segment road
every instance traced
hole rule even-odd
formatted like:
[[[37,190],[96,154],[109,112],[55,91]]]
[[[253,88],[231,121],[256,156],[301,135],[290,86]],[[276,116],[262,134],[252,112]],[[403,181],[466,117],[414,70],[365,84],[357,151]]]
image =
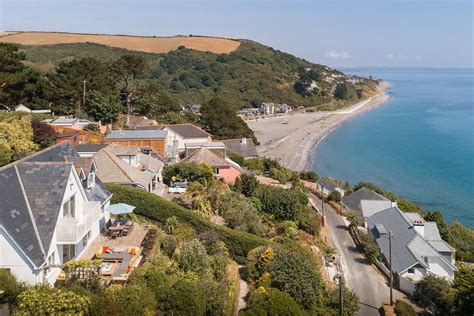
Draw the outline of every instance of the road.
[[[360,300],[360,306],[359,315],[379,315],[379,310],[383,303],[389,301],[389,290],[388,283],[385,278],[376,268],[369,264],[366,258],[360,254],[349,233],[345,222],[342,216],[338,215],[327,203],[324,207],[325,210],[326,222],[329,233],[330,243],[337,251],[341,258],[341,264],[346,282],[347,286],[357,294]],[[321,200],[316,196],[310,193],[310,197],[315,201],[320,210]],[[405,296],[402,293],[394,290],[394,301]]]

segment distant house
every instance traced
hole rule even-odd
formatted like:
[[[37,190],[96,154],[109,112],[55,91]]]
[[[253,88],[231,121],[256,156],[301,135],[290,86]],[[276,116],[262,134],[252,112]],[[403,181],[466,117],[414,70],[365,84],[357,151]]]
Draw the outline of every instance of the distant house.
[[[81,130],[85,127],[90,124],[95,124],[95,123],[85,119],[81,119],[72,117],[58,117],[60,118],[52,119],[47,119],[42,121],[42,122],[57,128],[58,127],[64,127],[76,130]]]
[[[363,186],[362,188],[343,198],[341,204],[344,209],[349,212],[356,212],[363,216],[361,208],[361,200],[381,201],[385,201],[389,202],[391,201],[382,195],[375,192]]]
[[[168,131],[164,130],[113,130],[110,134],[106,136],[105,141],[106,144],[115,144],[124,146],[129,147],[148,147],[152,149],[158,153],[161,157],[166,157],[167,151],[166,145],[167,143]]]
[[[322,192],[323,195],[327,197],[328,196],[334,191],[336,191],[340,193],[341,197],[343,197],[345,192],[340,186],[331,180],[327,178],[321,178],[317,180],[316,185],[316,189],[321,192]]]
[[[51,114],[51,110],[48,109],[32,110],[28,107],[20,103],[14,108],[15,112],[25,112],[29,113],[46,114]]]
[[[72,145],[74,146],[80,143],[80,136],[81,136],[79,131],[68,131],[66,132],[62,132],[56,133],[56,141],[55,141],[57,144],[63,142],[68,142]]]
[[[123,115],[118,119],[117,124],[122,125],[124,125],[131,129],[135,129],[139,127],[148,126],[159,126],[158,122],[156,120],[147,118],[146,116],[127,115]]]
[[[378,212],[367,219],[368,231],[370,235],[379,247],[384,258],[385,263],[389,268],[389,233],[393,233],[392,244],[392,269],[398,275],[408,280],[417,281],[427,274],[430,273],[449,279],[453,278],[455,270],[454,262],[455,258],[455,251],[451,246],[441,239],[436,222],[425,222],[421,216],[416,213],[404,213],[397,207],[393,207],[382,211]]]
[[[179,155],[181,153],[186,150],[186,145],[193,144],[207,143],[212,141],[212,135],[203,130],[194,124],[187,123],[185,124],[177,124],[167,125],[163,128],[169,133],[168,142],[169,147],[173,148],[175,156]]]
[[[274,103],[262,103],[261,106],[261,111],[263,115],[271,115],[275,114],[275,107],[276,107]]]
[[[245,108],[238,111],[237,114],[244,117],[253,116],[259,116],[261,113],[261,109],[259,108]]]
[[[185,149],[184,156],[183,158],[188,156],[190,155],[201,148],[205,148],[210,151],[224,158],[228,155],[227,154],[226,146],[223,142],[217,141],[217,142],[195,143],[190,143],[185,145]]]
[[[195,114],[200,114],[201,106],[201,104],[195,103],[192,103],[188,104],[183,107],[185,111],[191,112]]]
[[[86,179],[81,165],[76,164],[74,160],[80,158],[69,143],[62,143],[46,149],[31,156],[0,168],[0,194],[1,198],[0,209],[0,269],[7,269],[20,280],[29,284],[46,283],[54,284],[60,272],[59,265],[79,257],[90,245],[92,240],[97,237],[109,219],[108,207],[110,203],[111,193],[93,176],[95,169],[91,167],[88,171],[90,176]]]
[[[227,158],[224,158],[217,154],[204,147],[202,147],[191,154],[182,160],[181,162],[186,163],[191,163],[204,162],[214,168],[215,176],[219,179],[221,179],[225,182],[230,184],[234,183],[236,179],[241,175],[242,171],[239,165]]]
[[[280,104],[276,106],[275,111],[276,114],[287,114],[293,112],[293,111],[292,107],[286,104]]]
[[[97,166],[97,175],[103,183],[113,183],[124,184],[139,188],[151,192],[155,189],[158,183],[162,181],[162,171],[164,163],[156,156],[151,153],[145,154],[137,147],[128,147],[112,144],[101,149],[91,157]]]
[[[245,158],[254,158],[259,156],[252,138],[242,138],[240,139],[234,139],[222,140],[226,147],[228,152],[232,152],[244,157]]]

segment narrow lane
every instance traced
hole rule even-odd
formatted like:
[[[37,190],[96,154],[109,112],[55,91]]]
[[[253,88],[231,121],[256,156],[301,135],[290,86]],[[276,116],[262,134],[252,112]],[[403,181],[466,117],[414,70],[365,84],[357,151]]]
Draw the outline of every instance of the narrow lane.
[[[360,306],[359,315],[379,315],[379,310],[383,303],[389,301],[389,288],[386,279],[378,270],[368,263],[367,259],[359,252],[350,235],[343,217],[337,214],[334,209],[325,203],[326,226],[328,227],[330,242],[336,249],[341,258],[341,263],[347,286],[357,294],[360,300]],[[309,195],[316,203],[318,209],[321,209],[321,200],[314,194]],[[399,297],[403,297],[403,294],[394,289],[394,300]]]

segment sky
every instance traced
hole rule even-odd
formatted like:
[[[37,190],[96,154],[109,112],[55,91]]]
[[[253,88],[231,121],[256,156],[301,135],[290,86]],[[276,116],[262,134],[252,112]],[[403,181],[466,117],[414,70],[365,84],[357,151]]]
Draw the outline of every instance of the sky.
[[[226,37],[251,39],[275,48],[304,58],[310,61],[337,67],[364,67],[368,66],[401,67],[473,67],[473,0],[345,0],[327,0],[323,1],[309,0],[151,0],[0,0],[0,31],[10,30],[21,31],[54,31],[169,36],[181,34],[217,35]]]

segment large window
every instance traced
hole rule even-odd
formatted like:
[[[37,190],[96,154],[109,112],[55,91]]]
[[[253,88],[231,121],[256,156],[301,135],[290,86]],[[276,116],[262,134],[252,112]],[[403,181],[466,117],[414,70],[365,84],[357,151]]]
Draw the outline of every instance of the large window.
[[[75,256],[75,245],[73,244],[71,245],[63,245],[63,263],[67,262],[74,258]]]
[[[63,216],[66,217],[75,217],[75,195],[74,195],[70,197],[70,199],[65,202],[63,206]]]

